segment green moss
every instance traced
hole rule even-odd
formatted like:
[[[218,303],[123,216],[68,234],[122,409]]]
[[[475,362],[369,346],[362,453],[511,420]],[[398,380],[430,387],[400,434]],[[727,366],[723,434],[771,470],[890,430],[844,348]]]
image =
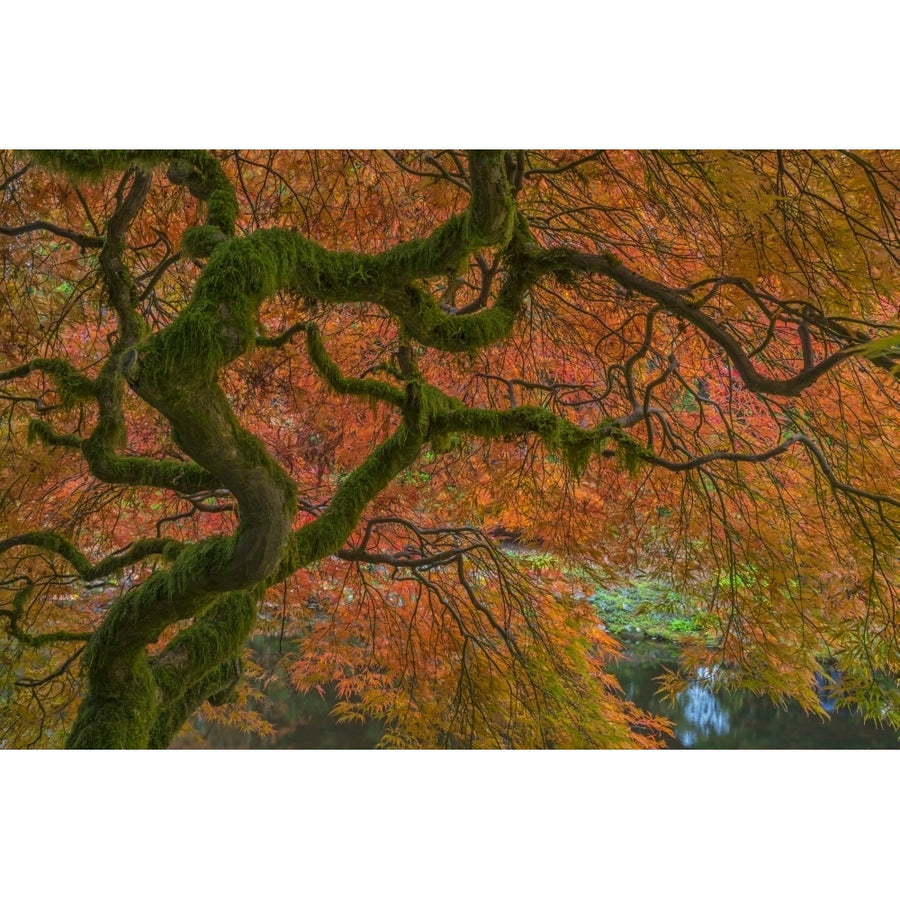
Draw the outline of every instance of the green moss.
[[[23,377],[38,371],[48,374],[59,395],[61,404],[65,409],[70,409],[82,402],[95,399],[97,391],[95,382],[76,370],[68,361],[59,358],[37,359],[16,368],[0,373],[0,382]]]
[[[607,444],[606,436],[564,429],[560,437],[560,448],[569,469],[576,478],[581,478],[592,456],[599,455]]]
[[[147,152],[123,150],[74,150],[30,150],[28,155],[43,168],[63,174],[76,181],[96,182],[112,172],[124,171],[134,165],[142,165],[146,168],[151,168],[164,160],[164,155],[158,151]]]
[[[172,704],[187,689],[224,662],[239,657],[242,647],[255,623],[258,602],[261,597],[261,590],[227,593],[217,600],[169,643],[160,658],[151,663],[155,678],[165,704]]]
[[[163,561],[170,564],[176,560],[184,548],[184,545],[176,541],[167,541],[163,548],[162,555]]]
[[[578,479],[583,474],[591,458],[603,455],[611,439],[616,442],[616,456],[621,465],[632,475],[653,455],[648,449],[611,420],[605,420],[592,428],[582,428],[555,414],[546,407],[525,406],[507,410],[492,410],[480,408],[467,408],[458,403],[441,406],[435,403],[430,408],[432,434],[444,442],[449,435],[464,433],[490,439],[532,434],[539,436],[550,453],[561,455],[573,475]]]
[[[504,162],[502,151],[469,151],[470,182],[472,191],[467,223],[470,241],[474,244],[506,246],[512,237],[515,221],[515,208]]]
[[[0,554],[15,546],[29,546],[45,550],[60,556],[68,561],[82,578],[89,579],[93,573],[93,569],[88,559],[71,540],[61,533],[53,530],[29,532],[0,541]]]
[[[294,532],[282,561],[269,583],[279,583],[299,568],[335,553],[346,543],[366,506],[401,472],[418,458],[426,438],[426,424],[418,398],[417,384],[407,387],[407,400],[404,412],[404,421],[393,435],[377,447],[364,462],[346,478],[336,492],[329,506],[317,519]]]
[[[511,332],[516,316],[528,291],[524,287],[516,294],[508,285],[491,308],[474,313],[459,315],[450,315],[443,311],[427,291],[417,285],[410,285],[400,294],[384,299],[384,306],[399,318],[410,337],[422,344],[449,352],[471,351],[497,343]]]
[[[158,712],[149,736],[148,747],[152,749],[163,749],[168,747],[174,737],[192,713],[207,699],[214,704],[228,701],[234,694],[234,689],[241,675],[241,659],[233,658],[222,662],[206,675],[184,689],[175,700],[164,705]]]
[[[66,744],[68,749],[140,749],[148,746],[151,731],[156,715],[157,702],[155,685],[151,675],[146,654],[141,653],[128,660],[124,660],[102,679],[94,678],[89,692],[79,708],[77,717]]]
[[[186,230],[182,238],[180,250],[182,256],[189,258],[202,259],[208,258],[220,243],[227,240],[221,230],[211,225],[196,227]]]
[[[282,500],[281,512],[288,523],[292,520],[297,508],[296,496],[297,488],[295,483],[279,464],[268,452],[262,441],[254,435],[240,427],[235,419],[236,430],[234,440],[242,460],[241,466],[244,471],[244,477],[257,484],[264,480],[274,487],[278,487]],[[242,528],[253,514],[253,509],[243,511]]]
[[[619,428],[614,435],[616,442],[616,458],[619,463],[631,476],[635,476],[647,460],[652,459],[652,454],[647,447]]]
[[[467,316],[447,316],[421,287],[408,286],[402,290],[390,287],[446,269],[448,255],[456,258],[472,249],[462,241],[463,227],[453,220],[425,240],[410,242],[379,255],[329,252],[295,232],[277,228],[259,231],[241,240],[215,244],[214,233],[206,229],[187,236],[189,252],[212,252],[197,285],[192,303],[176,322],[140,348],[142,376],[158,370],[160,379],[180,368],[188,368],[199,378],[208,378],[224,364],[254,346],[257,310],[262,299],[280,290],[291,290],[310,298],[333,302],[380,300],[401,319],[411,335],[421,342],[451,350],[470,349],[496,342],[508,333],[524,298],[525,285],[507,286],[492,309]],[[195,235],[201,246],[190,245]]]
[[[207,225],[219,230],[226,237],[233,236],[238,210],[236,192],[218,161],[207,151],[192,150],[41,150],[28,152],[32,159],[44,168],[64,174],[76,181],[98,181],[108,174],[125,171],[133,167],[149,170],[170,162],[169,177],[174,183],[187,185],[193,194],[207,203]]]
[[[91,581],[122,571],[127,567],[156,554],[169,559],[177,558],[184,545],[176,541],[160,538],[141,539],[131,544],[126,551],[109,555],[96,564],[92,564],[85,554],[64,534],[53,530],[45,530],[25,533],[0,541],[0,554],[15,546],[30,546],[55,554],[66,560],[83,581]]]
[[[234,537],[217,536],[183,547],[170,570],[155,572],[138,587],[123,596],[111,607],[85,652],[85,661],[93,675],[115,667],[117,660],[126,658],[156,640],[164,628],[171,623],[198,614],[214,597],[206,582],[217,575],[232,558]]]
[[[312,322],[306,326],[307,338],[307,348],[311,362],[332,389],[341,394],[365,397],[386,402],[398,407],[402,405],[404,397],[403,392],[392,385],[370,378],[362,379],[344,376],[327,353],[319,330]]]
[[[93,476],[108,483],[172,489],[181,493],[190,494],[222,487],[221,482],[202,467],[192,462],[181,462],[174,460],[160,460],[146,457],[128,456],[118,456],[111,451],[103,435],[95,434],[79,444]]]
[[[84,441],[76,435],[58,433],[45,421],[38,419],[31,419],[28,423],[26,438],[29,444],[39,441],[50,446],[74,449],[82,449]]]
[[[345,544],[367,504],[419,456],[427,439],[436,447],[446,447],[460,427],[494,435],[533,431],[565,450],[574,467],[593,446],[592,439],[545,411],[516,410],[514,418],[468,409],[433,386],[411,379],[402,390],[374,378],[347,378],[329,358],[316,328],[307,329],[309,355],[333,390],[391,404],[401,411],[403,422],[339,487],[328,508],[313,522],[288,537],[296,503],[295,486],[257,438],[242,429],[217,382],[218,370],[254,347],[261,300],[283,290],[326,303],[379,302],[399,319],[404,336],[449,351],[468,351],[500,341],[509,334],[539,269],[530,264],[527,229],[516,216],[500,152],[470,154],[471,202],[467,212],[453,217],[429,236],[376,255],[330,252],[291,230],[267,229],[233,240],[238,205],[235,192],[214,156],[196,151],[60,151],[35,155],[37,161],[74,178],[97,180],[110,172],[167,165],[170,181],[186,187],[205,207],[205,223],[185,233],[181,250],[188,256],[207,259],[187,309],[168,327],[146,339],[132,319],[96,382],[74,379],[71,370],[56,370],[71,403],[95,395],[100,413],[97,428],[80,446],[93,472],[105,481],[163,486],[189,492],[224,482],[240,502],[240,523],[234,536],[210,538],[192,545],[141,545],[140,553],[161,552],[170,564],[116,601],[84,651],[90,686],[69,746],[162,746],[191,709],[206,696],[224,696],[234,685],[234,660],[253,622],[260,585],[279,580],[298,567],[336,552]],[[423,281],[460,268],[471,254],[487,244],[507,249],[510,271],[491,308],[470,315],[448,316],[427,291]],[[117,456],[126,438],[122,408],[123,376],[134,391],[166,415],[186,452],[197,462],[190,464]],[[146,650],[170,624],[193,619],[151,665]],[[120,313],[125,321],[129,283],[123,277]],[[117,260],[125,245],[103,248]],[[57,544],[74,559],[70,545]]]
[[[453,452],[459,448],[459,439],[458,435],[451,435],[432,430],[430,437],[430,443],[433,451],[440,454]]]

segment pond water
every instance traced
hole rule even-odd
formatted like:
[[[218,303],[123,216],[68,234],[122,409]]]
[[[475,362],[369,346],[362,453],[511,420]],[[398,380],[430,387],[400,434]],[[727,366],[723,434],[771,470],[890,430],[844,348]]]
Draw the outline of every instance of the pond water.
[[[670,704],[656,696],[656,678],[675,663],[670,649],[660,644],[650,648],[635,645],[614,670],[628,698],[644,709],[666,716],[675,724],[675,736],[668,742],[671,749],[900,749],[897,732],[864,722],[858,713],[832,709],[828,720],[805,714],[796,702],[779,709],[765,698],[746,693],[714,694],[700,678]],[[173,746],[219,749],[364,749],[373,748],[382,734],[378,721],[360,725],[339,724],[328,714],[333,699],[312,694],[299,695],[277,678],[269,685],[267,717],[276,727],[277,735],[264,739],[230,728],[198,721],[193,723],[201,742],[181,737]]]
[[[382,736],[382,728],[379,722],[371,721],[363,725],[338,723],[329,712],[335,700],[334,696],[320,697],[317,693],[299,694],[279,679],[272,682],[267,691],[268,703],[263,713],[276,729],[276,734],[269,737],[261,737],[215,723],[208,723],[195,718],[192,724],[202,742],[181,735],[171,746],[178,749],[373,749]]]
[[[781,709],[766,698],[743,692],[714,694],[701,676],[676,698],[673,705],[656,696],[657,680],[665,668],[674,668],[674,658],[668,648],[658,648],[650,651],[645,647],[633,646],[627,657],[613,669],[627,697],[643,709],[663,715],[675,724],[675,735],[667,744],[671,749],[900,749],[900,735],[893,730],[864,721],[858,712],[835,708],[832,701],[823,702],[830,715],[828,719],[806,714],[795,701]]]

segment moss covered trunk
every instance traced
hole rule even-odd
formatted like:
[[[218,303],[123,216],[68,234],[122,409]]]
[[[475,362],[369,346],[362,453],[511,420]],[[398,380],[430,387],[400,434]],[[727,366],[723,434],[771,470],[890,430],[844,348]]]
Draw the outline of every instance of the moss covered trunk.
[[[295,530],[296,486],[258,438],[242,427],[218,381],[222,369],[257,346],[259,307],[263,300],[283,291],[322,303],[377,303],[398,319],[404,333],[423,344],[457,353],[485,346],[507,335],[536,273],[508,278],[493,307],[462,315],[447,313],[425,287],[426,280],[455,270],[479,248],[492,246],[502,253],[514,242],[526,256],[527,230],[516,217],[503,154],[494,151],[470,153],[471,201],[466,211],[450,218],[428,236],[397,245],[379,254],[329,251],[291,229],[269,228],[236,238],[237,193],[212,155],[187,151],[69,152],[35,153],[38,163],[78,180],[94,180],[122,171],[116,207],[102,238],[83,244],[97,249],[106,306],[119,320],[99,376],[89,380],[63,361],[38,361],[5,374],[17,378],[38,367],[53,377],[71,402],[96,402],[98,419],[90,436],[60,435],[38,420],[34,435],[55,446],[81,451],[94,477],[109,484],[161,487],[178,493],[225,488],[236,500],[239,524],[234,533],[184,545],[160,540],[141,543],[141,555],[162,554],[165,566],[119,597],[89,640],[84,653],[88,687],[66,746],[77,748],[141,748],[166,746],[183,722],[204,700],[227,701],[240,674],[240,655],[265,589],[313,561],[340,551],[369,502],[417,456],[444,414],[443,431],[472,430],[471,423],[452,420],[455,406],[408,365],[400,387],[373,378],[345,378],[329,358],[313,326],[306,327],[310,360],[331,388],[392,406],[401,423],[340,486],[316,519]],[[204,262],[189,303],[168,326],[153,333],[140,313],[140,294],[129,271],[126,239],[151,186],[151,170],[165,163],[170,182],[187,187],[204,205],[205,223],[184,233],[181,254]],[[128,388],[165,418],[187,462],[136,457],[122,452],[128,439],[122,401]],[[81,552],[62,539],[56,548],[84,573],[90,568]],[[181,629],[161,647],[161,635],[174,625]],[[19,542],[47,546],[39,537]]]

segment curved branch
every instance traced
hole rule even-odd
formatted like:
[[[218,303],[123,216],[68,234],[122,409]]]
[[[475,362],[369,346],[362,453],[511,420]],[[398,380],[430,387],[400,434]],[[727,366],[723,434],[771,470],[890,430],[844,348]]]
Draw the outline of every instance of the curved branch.
[[[27,438],[30,443],[38,440],[49,446],[83,450],[85,440],[76,435],[59,433],[43,420],[39,419],[32,419],[28,421]]]
[[[792,378],[782,379],[772,378],[761,373],[754,367],[748,355],[737,340],[687,298],[689,292],[674,290],[635,273],[609,256],[562,250],[547,251],[546,259],[559,266],[560,271],[584,272],[605,275],[626,289],[654,300],[665,310],[692,324],[722,348],[737,370],[748,389],[756,393],[783,396],[796,396],[840,363],[858,353],[858,347],[845,347],[812,366],[802,370]]]
[[[97,383],[81,373],[69,362],[60,358],[53,357],[44,359],[36,359],[17,367],[0,373],[0,381],[7,381],[22,378],[31,373],[39,371],[49,375],[65,407],[70,407],[79,402],[97,398]]]
[[[256,620],[257,605],[262,595],[262,588],[247,592],[233,592],[223,595],[192,624],[180,632],[150,664],[156,684],[160,692],[160,709],[157,713],[157,720],[168,723],[165,728],[180,727],[186,715],[176,722],[184,695],[225,662],[239,658],[244,643]],[[187,715],[194,711],[196,703],[188,708]]]
[[[900,508],[900,499],[862,489],[842,481],[835,475],[822,450],[812,439],[805,435],[795,434],[776,446],[759,453],[740,453],[724,451],[714,452],[691,458],[682,462],[676,462],[650,453],[644,454],[644,459],[647,463],[674,472],[682,472],[701,468],[711,462],[721,461],[739,463],[762,463],[782,455],[795,445],[802,445],[819,468],[835,494],[840,493],[868,500],[876,504],[884,504]]]
[[[64,239],[68,240],[83,248],[102,248],[104,244],[104,239],[99,237],[84,235],[42,220],[38,220],[27,224],[13,227],[0,225],[0,235],[9,236],[16,236],[37,231],[46,231]]]
[[[80,647],[57,668],[51,673],[39,679],[21,679],[13,682],[16,687],[25,688],[32,688],[42,686],[49,683],[67,672],[71,666],[84,650],[84,647]]]
[[[314,323],[308,323],[306,327],[307,339],[307,347],[310,359],[315,368],[331,388],[340,394],[358,396],[386,402],[401,409],[405,399],[404,392],[398,388],[373,378],[357,378],[344,376],[332,359],[328,356],[318,328]]]
[[[578,477],[583,473],[591,457],[604,455],[609,441],[614,440],[618,446],[615,453],[621,463],[632,473],[643,460],[651,457],[647,448],[623,430],[622,424],[616,420],[606,420],[591,428],[583,428],[554,413],[545,407],[521,406],[508,410],[494,410],[463,407],[458,401],[451,409],[437,411],[431,416],[431,442],[446,440],[448,434],[465,433],[488,439],[533,434],[539,436],[550,452],[560,452],[574,475]]]
[[[175,558],[184,546],[181,542],[170,539],[143,539],[108,555],[96,563],[91,563],[85,554],[69,539],[59,532],[52,530],[43,530],[14,535],[0,541],[0,554],[16,547],[29,546],[48,551],[65,559],[72,567],[82,581],[88,582],[114,574],[151,556],[163,556],[170,559]]]
[[[284,331],[279,335],[273,337],[257,334],[255,340],[256,346],[267,348],[278,348],[282,347],[286,344],[297,334],[305,331],[308,327],[308,323],[297,323]]]

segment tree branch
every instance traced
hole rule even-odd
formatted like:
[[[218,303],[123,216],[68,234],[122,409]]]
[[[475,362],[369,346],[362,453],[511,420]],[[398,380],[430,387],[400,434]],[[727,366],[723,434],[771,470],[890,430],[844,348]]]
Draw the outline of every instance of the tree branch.
[[[53,224],[49,222],[39,220],[20,226],[0,226],[0,235],[9,236],[16,236],[37,231],[46,231],[71,242],[84,249],[89,248],[102,248],[104,244],[103,238],[85,235]]]

